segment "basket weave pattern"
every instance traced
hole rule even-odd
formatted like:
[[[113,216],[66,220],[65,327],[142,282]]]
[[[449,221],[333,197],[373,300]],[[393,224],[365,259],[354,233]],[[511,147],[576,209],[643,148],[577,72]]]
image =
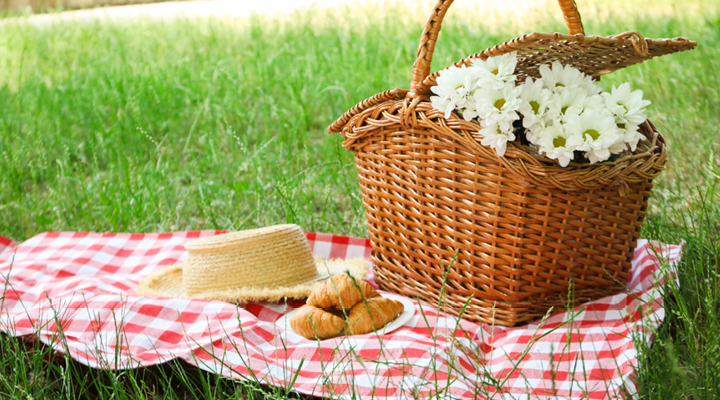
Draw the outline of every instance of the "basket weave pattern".
[[[472,320],[509,326],[541,318],[551,306],[558,312],[567,306],[571,289],[575,304],[622,291],[645,214],[653,179],[660,173],[667,159],[664,140],[649,120],[640,127],[646,138],[633,153],[628,151],[616,161],[592,165],[571,163],[567,169],[516,142],[509,143],[504,157],[498,157],[493,149],[480,145],[478,121],[466,121],[454,112],[448,120],[429,104],[429,90],[438,74],[429,75],[430,63],[441,20],[452,1],[440,1],[431,14],[419,47],[410,90],[393,89],[359,103],[330,127],[329,132],[343,132],[345,148],[354,152],[373,250],[376,280],[382,289],[438,304],[446,275],[444,301],[450,311]],[[585,37],[574,1],[559,1],[572,36],[556,34],[530,34],[472,56],[455,64],[469,64],[471,60],[518,51],[518,81],[538,74],[538,66],[556,60],[581,67],[584,72],[596,77],[613,70],[695,44],[683,38],[651,41],[634,32],[609,38]],[[452,269],[446,270],[457,253]]]

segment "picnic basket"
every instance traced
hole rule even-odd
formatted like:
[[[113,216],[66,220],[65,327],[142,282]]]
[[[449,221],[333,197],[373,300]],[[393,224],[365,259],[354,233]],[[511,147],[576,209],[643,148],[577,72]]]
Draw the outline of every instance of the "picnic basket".
[[[410,89],[387,90],[357,104],[328,128],[329,133],[343,133],[345,149],[354,152],[371,241],[376,283],[383,289],[436,304],[441,297],[448,311],[468,319],[507,326],[530,322],[543,316],[551,306],[557,312],[569,306],[623,291],[653,183],[667,160],[665,141],[648,119],[640,128],[647,140],[641,141],[635,152],[625,151],[617,161],[592,164],[572,163],[565,168],[516,141],[509,143],[504,158],[472,137],[481,127],[476,120],[468,122],[454,112],[448,119],[432,107],[429,98],[438,73],[430,74],[431,59],[444,16],[453,0],[439,0],[424,27],[413,68]],[[538,67],[555,61],[575,67],[597,80],[603,75],[657,56],[692,49],[697,43],[684,38],[652,40],[634,31],[608,37],[586,35],[574,0],[559,0],[569,33],[530,33],[458,61],[455,66],[470,65],[474,58],[484,59],[516,51],[518,60],[516,71],[518,83],[539,75]]]

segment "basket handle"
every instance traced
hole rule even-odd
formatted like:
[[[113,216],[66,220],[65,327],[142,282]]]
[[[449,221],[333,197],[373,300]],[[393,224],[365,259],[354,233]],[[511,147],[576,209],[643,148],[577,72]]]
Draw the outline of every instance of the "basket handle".
[[[413,65],[413,72],[409,97],[415,97],[415,88],[430,74],[430,70],[433,52],[437,41],[442,21],[448,9],[454,0],[438,0],[425,25],[417,52],[417,57]],[[580,34],[584,35],[584,29],[582,23],[581,18],[574,0],[557,0],[561,9],[570,35]]]

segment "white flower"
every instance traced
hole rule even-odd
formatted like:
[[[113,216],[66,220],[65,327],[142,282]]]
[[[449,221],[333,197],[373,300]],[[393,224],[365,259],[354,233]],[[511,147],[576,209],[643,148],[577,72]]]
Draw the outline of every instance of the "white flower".
[[[478,113],[474,101],[468,102],[468,105],[462,111],[462,115],[465,120],[468,121],[478,117]]]
[[[565,127],[566,131],[571,135],[567,140],[567,145],[586,152],[586,156],[592,163],[607,160],[613,152],[618,153],[618,149],[617,144],[623,142],[613,116],[611,114],[591,109],[585,109],[581,115],[571,115]]]
[[[636,150],[638,142],[641,140],[646,140],[646,138],[639,130],[639,126],[633,124],[627,123],[621,123],[617,125],[624,142],[629,146],[632,151]]]
[[[602,91],[600,87],[594,83],[594,82],[590,77],[585,75],[586,79],[585,78],[581,87],[587,91],[589,96],[590,95],[599,95]]]
[[[544,82],[540,79],[533,81],[532,77],[527,79],[521,86],[522,90],[520,97],[522,102],[518,110],[523,116],[523,127],[529,130],[534,130],[535,126],[542,123],[544,117],[547,112],[551,92],[544,88]]]
[[[499,90],[503,87],[506,82],[514,82],[516,77],[514,73],[517,63],[517,51],[511,53],[507,53],[501,56],[490,57],[485,60],[477,59],[473,60],[471,69],[479,81],[478,85],[482,87],[488,87]]]
[[[585,104],[587,97],[587,93],[584,89],[575,87],[568,87],[560,93],[553,93],[550,97],[550,101],[548,115],[555,123],[566,122],[571,115],[579,115],[585,108]]]
[[[613,145],[607,150],[609,150],[611,154],[618,154],[626,150],[627,146],[622,139],[623,137],[624,136],[620,135],[620,140]]]
[[[514,82],[508,82],[499,90],[478,88],[473,95],[476,102],[476,106],[479,116],[487,126],[494,124],[498,124],[501,130],[506,131],[510,130],[512,126],[512,122],[520,118],[517,111],[522,102],[519,97],[523,87],[516,87]]]
[[[583,104],[583,109],[593,109],[599,111],[608,111],[605,102],[604,98],[599,94],[594,94],[596,95],[591,95],[586,97]]]
[[[561,125],[553,125],[547,127],[539,136],[540,152],[543,152],[549,159],[557,159],[562,167],[566,167],[574,157],[574,150],[577,149],[573,146],[571,141],[568,145],[568,141],[571,136],[568,132],[565,131]]]
[[[447,97],[431,96],[430,101],[431,99],[431,104],[434,109],[444,113],[446,118],[448,118],[452,111],[455,110],[456,104]],[[435,87],[431,88],[432,91]]]
[[[534,145],[539,146],[540,137],[546,129],[545,122],[533,125],[532,128],[526,128],[525,132],[526,138],[530,143]]]
[[[647,118],[644,111],[650,102],[642,99],[643,94],[642,90],[631,91],[629,83],[624,83],[617,88],[614,85],[611,93],[602,93],[607,107],[615,116],[618,123],[628,123],[640,126]]]
[[[504,156],[505,152],[506,152],[507,142],[514,141],[515,137],[511,127],[507,130],[503,130],[496,122],[483,127],[478,133],[482,137],[481,144],[493,148],[499,156]]]
[[[645,122],[647,118],[644,111],[650,102],[642,99],[643,94],[642,90],[631,91],[629,83],[624,83],[618,87],[613,86],[611,93],[601,93],[604,100],[604,104],[607,108],[614,116],[619,129],[624,139],[632,151],[635,151],[638,141],[647,139],[639,131],[639,125]]]
[[[437,95],[430,98],[433,108],[444,113],[446,120],[455,109],[462,109],[470,106],[474,108],[472,94],[476,87],[475,79],[469,69],[464,66],[460,68],[451,65],[448,69],[441,71],[437,79],[437,85],[432,87],[431,91]]]
[[[547,88],[557,93],[561,92],[566,88],[581,88],[585,90],[588,95],[591,95],[600,93],[600,88],[594,84],[591,78],[583,73],[578,69],[568,65],[564,66],[558,61],[554,61],[551,68],[546,65],[540,66],[539,70],[542,77],[546,84]]]

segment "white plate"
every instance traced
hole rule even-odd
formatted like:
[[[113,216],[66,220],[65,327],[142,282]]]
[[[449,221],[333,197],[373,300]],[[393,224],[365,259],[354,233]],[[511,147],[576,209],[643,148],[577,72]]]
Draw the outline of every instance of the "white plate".
[[[393,294],[382,294],[383,297],[399,301],[403,304],[404,308],[403,312],[395,319],[381,329],[377,331],[377,335],[381,335],[392,332],[402,326],[412,318],[415,312],[415,306],[411,299]],[[290,319],[299,309],[295,309],[284,315],[275,322],[276,326],[280,327],[288,331],[294,332],[290,324]],[[374,332],[369,333],[374,335]]]

